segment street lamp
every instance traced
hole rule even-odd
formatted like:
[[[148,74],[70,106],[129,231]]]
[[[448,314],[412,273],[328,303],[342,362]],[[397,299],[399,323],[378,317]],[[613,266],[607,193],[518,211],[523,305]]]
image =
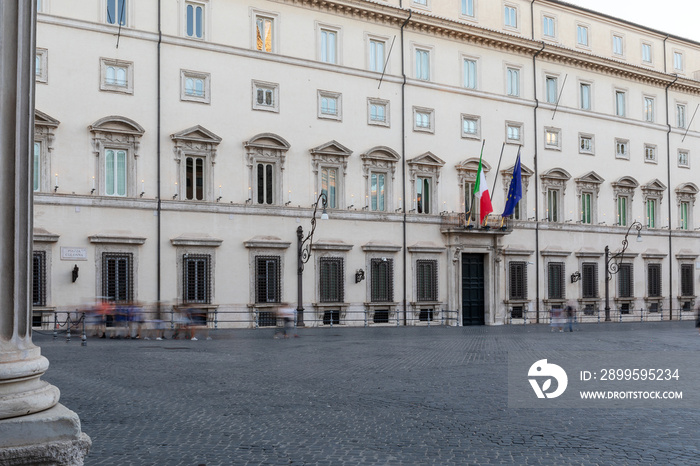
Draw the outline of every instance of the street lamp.
[[[303,311],[303,276],[304,264],[308,262],[310,258],[314,232],[316,227],[316,215],[319,203],[322,202],[322,212],[321,219],[325,220],[329,218],[326,210],[327,204],[327,198],[326,194],[322,192],[318,197],[315,203],[313,204],[314,208],[311,221],[311,230],[305,238],[301,224],[296,230],[298,242],[298,295],[297,318],[297,326],[304,326]]]
[[[610,321],[609,290],[609,282],[612,278],[612,275],[617,274],[625,252],[628,246],[628,236],[633,226],[637,231],[637,243],[642,241],[641,233],[642,225],[639,221],[634,221],[628,229],[622,242],[622,247],[621,251],[609,257],[609,248],[606,244],[605,251],[606,277],[605,286],[605,321]]]

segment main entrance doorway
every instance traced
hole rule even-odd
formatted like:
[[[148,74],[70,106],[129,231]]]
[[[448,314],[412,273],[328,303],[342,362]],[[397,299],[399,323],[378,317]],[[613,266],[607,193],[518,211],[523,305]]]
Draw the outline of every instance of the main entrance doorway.
[[[462,320],[464,326],[471,325],[485,325],[484,272],[484,256],[481,254],[468,254],[462,254]]]

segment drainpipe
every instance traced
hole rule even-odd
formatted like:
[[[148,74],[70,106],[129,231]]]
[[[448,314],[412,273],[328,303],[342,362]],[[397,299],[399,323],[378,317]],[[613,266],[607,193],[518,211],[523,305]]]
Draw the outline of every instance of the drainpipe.
[[[156,195],[157,199],[157,226],[156,247],[157,273],[156,286],[156,297],[158,316],[159,320],[161,317],[161,223],[161,124],[161,46],[162,42],[161,19],[161,0],[158,0],[157,9],[158,7],[158,32],[157,55],[157,130],[156,139],[157,137],[157,191]]]
[[[666,134],[667,152],[667,179],[668,201],[668,217],[669,221],[668,226],[669,267],[669,319],[672,320],[673,312],[672,308],[673,302],[673,257],[672,234],[672,208],[671,185],[671,161],[670,138],[671,128],[669,112],[669,104],[668,89],[678,80],[678,75],[676,74],[673,81],[668,84],[665,88],[666,118],[667,130]],[[664,45],[664,56],[665,54],[665,43]]]
[[[403,217],[402,221],[403,235],[403,321],[403,325],[407,326],[407,223],[406,200],[406,183],[405,124],[406,119],[405,110],[405,88],[406,84],[405,63],[404,38],[404,28],[412,16],[412,12],[409,8],[409,15],[401,26],[401,70],[402,76],[401,99],[401,109],[402,119],[401,130],[402,138],[401,147],[402,169],[402,209]],[[400,1],[400,7],[402,7],[402,1]]]
[[[539,101],[537,98],[537,81],[536,58],[545,49],[545,43],[542,41],[542,48],[533,55],[533,86],[535,105],[533,110],[534,130],[534,179],[535,201],[535,235],[536,233],[535,242],[536,248],[535,252],[536,278],[536,323],[540,323],[540,288],[539,284],[540,274],[540,263],[539,256],[540,252],[539,241],[539,210],[538,203],[539,191],[538,148],[537,110],[539,106]],[[533,23],[533,36],[534,34],[534,19],[532,19]]]

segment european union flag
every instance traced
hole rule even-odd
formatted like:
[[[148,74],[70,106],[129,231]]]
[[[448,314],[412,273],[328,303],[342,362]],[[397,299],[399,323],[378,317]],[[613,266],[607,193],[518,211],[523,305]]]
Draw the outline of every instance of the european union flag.
[[[521,172],[520,151],[519,147],[516,163],[513,170],[513,175],[510,184],[506,203],[502,217],[505,217],[513,215],[516,206],[522,197],[522,181]]]

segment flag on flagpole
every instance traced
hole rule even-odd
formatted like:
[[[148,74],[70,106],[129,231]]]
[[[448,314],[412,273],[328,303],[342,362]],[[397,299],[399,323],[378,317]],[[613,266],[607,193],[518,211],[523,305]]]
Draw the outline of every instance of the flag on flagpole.
[[[518,153],[511,180],[508,192],[506,204],[502,216],[505,217],[513,215],[516,206],[522,197],[522,179],[521,172],[520,149],[519,147]]]
[[[483,145],[482,148],[482,153],[480,157],[474,190],[474,194],[480,201],[480,224],[483,224],[484,219],[489,213],[493,212],[491,201],[486,178],[483,172],[482,162],[483,152]]]

